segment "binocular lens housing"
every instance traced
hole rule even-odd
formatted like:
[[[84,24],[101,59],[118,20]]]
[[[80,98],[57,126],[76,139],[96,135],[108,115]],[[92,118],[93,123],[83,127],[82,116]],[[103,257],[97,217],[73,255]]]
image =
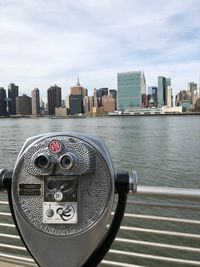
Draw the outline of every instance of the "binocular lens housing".
[[[77,133],[51,133],[29,138],[23,147],[18,157],[13,174],[11,193],[12,193],[13,207],[17,225],[24,242],[39,266],[46,267],[64,266],[75,267],[83,266],[93,253],[95,249],[102,245],[108,233],[107,227],[113,206],[115,189],[115,175],[110,155],[103,141],[99,140],[94,137]],[[93,264],[88,263],[87,266],[98,266]]]
[[[76,160],[75,156],[73,154],[69,153],[64,155],[60,158],[60,163],[61,167],[68,170],[69,169],[70,169],[75,166]]]
[[[39,157],[38,155],[34,162],[34,164],[37,168],[42,169],[47,169],[50,165],[50,159],[48,155],[44,154],[40,154]]]

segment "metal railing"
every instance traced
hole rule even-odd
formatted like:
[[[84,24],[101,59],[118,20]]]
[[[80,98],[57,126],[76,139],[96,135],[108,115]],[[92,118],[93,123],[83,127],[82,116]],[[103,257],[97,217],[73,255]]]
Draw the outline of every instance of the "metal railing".
[[[122,225],[113,245],[108,254],[102,262],[100,266],[142,267],[146,266],[151,267],[164,266],[168,267],[181,266],[200,266],[200,190],[195,189],[173,188],[138,186],[137,194],[130,196],[127,205],[127,210]],[[34,262],[26,250],[23,246],[14,226],[11,215],[9,211],[8,202],[4,201],[0,201],[0,258],[2,261],[9,261],[14,262],[20,266],[36,266]]]

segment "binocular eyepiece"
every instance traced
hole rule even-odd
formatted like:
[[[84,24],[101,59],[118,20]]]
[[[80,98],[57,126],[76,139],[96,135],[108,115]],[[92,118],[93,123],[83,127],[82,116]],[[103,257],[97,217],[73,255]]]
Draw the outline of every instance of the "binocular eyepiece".
[[[35,158],[34,163],[35,167],[42,170],[46,170],[51,167],[52,163],[53,165],[53,160],[51,156],[47,154],[40,154]],[[75,165],[77,161],[76,157],[74,154],[70,153],[66,153],[60,157],[59,162],[60,167],[67,170],[72,169]]]
[[[51,163],[51,159],[49,155],[43,154],[41,154],[37,156],[34,162],[34,164],[36,167],[36,168],[44,170],[50,167]]]
[[[68,170],[74,167],[76,163],[76,159],[75,155],[74,155],[70,153],[63,155],[60,159],[60,164],[61,168],[67,169]]]

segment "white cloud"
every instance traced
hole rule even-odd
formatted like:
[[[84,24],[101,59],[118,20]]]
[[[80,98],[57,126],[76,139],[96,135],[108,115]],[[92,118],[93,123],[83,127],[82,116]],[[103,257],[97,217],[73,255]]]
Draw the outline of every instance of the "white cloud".
[[[52,84],[56,83],[63,87],[63,92],[75,83],[78,73],[82,84],[90,89],[106,86],[116,89],[116,73],[119,71],[140,69],[145,71],[148,85],[156,85],[158,75],[171,76],[175,91],[180,90],[190,81],[197,81],[200,71],[199,57],[200,41],[199,1],[192,0],[172,1],[164,2],[160,0],[155,0],[150,3],[148,0],[103,0],[99,1],[83,0],[60,0],[56,1],[50,0],[32,0],[4,1],[0,0],[0,86],[7,87],[8,83],[13,82],[20,85],[20,93],[29,93],[35,87],[40,87],[42,96],[46,96],[46,89]]]

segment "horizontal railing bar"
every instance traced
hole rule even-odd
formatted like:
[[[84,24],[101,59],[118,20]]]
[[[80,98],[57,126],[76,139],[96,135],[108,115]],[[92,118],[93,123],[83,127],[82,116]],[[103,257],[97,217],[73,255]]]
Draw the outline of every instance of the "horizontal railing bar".
[[[180,237],[196,239],[200,239],[200,235],[196,234],[185,233],[179,232],[169,231],[159,230],[144,228],[133,227],[125,226],[121,226],[120,228],[121,230],[132,231],[142,232],[149,233],[165,235],[177,236]]]
[[[181,188],[170,187],[152,186],[138,186],[137,189],[137,195],[147,196],[163,198],[168,198],[179,199],[200,201],[200,191],[199,189]]]
[[[184,204],[170,203],[164,203],[152,202],[142,201],[129,200],[128,199],[127,204],[139,205],[146,206],[165,207],[168,208],[168,207],[175,208],[180,208],[191,209],[200,210],[200,206],[196,205],[197,206],[193,205]],[[1,204],[4,205],[8,205],[9,203],[4,201],[0,201],[0,206]]]
[[[108,265],[114,266],[127,267],[145,267],[147,266],[137,265],[131,264],[119,262],[104,260],[100,263],[103,265],[105,264]]]
[[[194,220],[179,218],[168,217],[160,216],[144,215],[139,214],[135,214],[125,213],[125,217],[137,218],[146,219],[155,220],[166,221],[182,223],[195,224],[200,224],[200,221],[198,220]]]
[[[8,201],[0,201],[0,204],[5,205],[9,205]]]
[[[129,200],[128,199],[127,204],[131,205],[140,206],[148,206],[153,207],[170,208],[174,208],[185,209],[196,210],[200,210],[200,206],[196,204],[186,204],[170,203],[153,202],[141,201]]]
[[[186,246],[182,246],[167,244],[162,243],[152,242],[137,240],[129,239],[119,238],[115,238],[115,242],[119,242],[133,244],[148,246],[153,247],[165,248],[178,250],[185,251],[195,252],[199,253],[200,252],[200,248],[190,247]]]
[[[18,260],[22,261],[27,262],[35,263],[33,259],[26,257],[17,256],[4,253],[0,253],[0,257],[2,257],[12,259]]]
[[[4,223],[0,223],[0,226],[4,227],[8,227],[15,228],[15,225],[13,224]]]
[[[126,251],[116,250],[111,249],[110,251],[109,249],[109,253],[113,254],[129,256],[143,258],[160,261],[174,263],[181,263],[190,265],[195,266],[200,266],[200,261],[189,260],[183,259],[175,258],[160,256],[153,255],[140,253],[130,252]]]
[[[11,238],[15,239],[19,239],[21,238],[17,235],[13,235],[0,233],[0,236],[3,237]]]
[[[0,216],[12,216],[11,213],[4,212],[0,212]]]
[[[24,247],[19,246],[11,245],[0,243],[0,247],[6,248],[19,250],[26,251],[26,248]]]
[[[139,218],[146,219],[159,220],[175,222],[185,223],[194,224],[200,224],[200,221],[198,220],[194,220],[179,218],[168,217],[160,216],[144,215],[139,214],[135,214],[125,213],[125,215],[123,216],[128,217]],[[1,212],[0,211],[0,215],[5,216],[12,216],[11,213]],[[14,224],[9,224],[11,225],[6,225],[9,227],[14,227]],[[112,211],[112,215],[114,214]],[[1,223],[0,225],[1,227]],[[6,226],[5,224],[4,226]]]

